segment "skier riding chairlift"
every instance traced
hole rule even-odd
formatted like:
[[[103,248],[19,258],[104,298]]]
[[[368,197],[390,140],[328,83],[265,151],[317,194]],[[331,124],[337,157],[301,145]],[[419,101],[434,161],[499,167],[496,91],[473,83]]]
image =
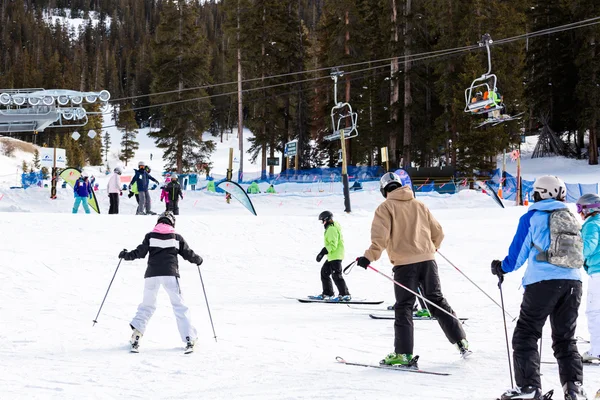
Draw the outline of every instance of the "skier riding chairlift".
[[[491,55],[489,45],[493,42],[489,34],[484,34],[478,45],[485,46],[487,51],[488,65],[488,71],[480,77],[475,79],[469,88],[465,90],[465,98],[466,106],[464,111],[476,115],[483,114],[487,114],[487,119],[476,127],[480,127],[489,123],[494,126],[500,123],[516,119],[522,114],[511,116],[504,113],[505,109],[503,102],[503,97],[498,93],[497,86],[497,78],[495,74],[492,74]]]

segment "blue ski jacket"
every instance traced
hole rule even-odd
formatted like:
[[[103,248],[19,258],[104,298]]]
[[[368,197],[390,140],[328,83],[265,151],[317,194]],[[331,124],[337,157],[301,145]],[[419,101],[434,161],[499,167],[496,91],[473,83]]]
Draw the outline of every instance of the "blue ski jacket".
[[[509,248],[509,253],[502,262],[502,269],[506,272],[511,272],[519,269],[528,260],[528,266],[522,281],[523,287],[541,281],[562,279],[582,281],[581,270],[556,266],[544,261],[535,260],[539,252],[532,244],[534,243],[542,249],[547,249],[550,244],[550,236],[549,223],[550,211],[567,207],[565,203],[552,199],[547,199],[535,203],[529,207],[528,212],[520,218],[517,231]]]
[[[587,218],[584,223],[582,229],[582,236],[584,243],[583,253],[585,261],[585,266],[586,270],[589,275],[600,273],[600,214],[595,215]]]
[[[137,188],[138,192],[143,192],[148,191],[149,184],[149,180],[155,181],[158,185],[159,182],[153,177],[144,169],[136,170],[131,182],[130,187],[135,181],[137,184]]]
[[[81,178],[78,178],[74,185],[74,192],[76,197],[87,197],[91,198],[93,196],[91,195],[92,189],[90,183]]]

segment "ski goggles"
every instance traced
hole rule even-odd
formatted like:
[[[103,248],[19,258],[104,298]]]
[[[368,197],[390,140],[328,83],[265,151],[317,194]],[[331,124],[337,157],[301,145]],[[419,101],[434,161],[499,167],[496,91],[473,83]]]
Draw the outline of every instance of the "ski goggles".
[[[584,210],[589,209],[596,208],[600,208],[600,203],[596,203],[594,204],[583,205],[579,204],[576,205],[577,209],[577,212],[580,213],[584,212]]]

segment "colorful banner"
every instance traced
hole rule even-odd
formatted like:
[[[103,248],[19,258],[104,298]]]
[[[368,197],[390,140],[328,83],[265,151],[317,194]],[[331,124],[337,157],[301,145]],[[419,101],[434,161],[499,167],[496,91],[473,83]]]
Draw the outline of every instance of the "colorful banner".
[[[73,189],[75,184],[81,175],[81,171],[75,168],[70,167],[63,170],[60,174],[60,178],[67,182]],[[91,188],[92,198],[88,199],[88,203],[91,208],[99,214],[100,214],[99,205],[95,195],[95,191]]]

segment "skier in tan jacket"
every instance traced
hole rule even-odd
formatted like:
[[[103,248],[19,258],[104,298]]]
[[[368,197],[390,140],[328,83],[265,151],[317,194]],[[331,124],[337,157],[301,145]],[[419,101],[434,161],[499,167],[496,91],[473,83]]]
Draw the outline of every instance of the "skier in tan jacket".
[[[358,265],[366,269],[370,263],[379,259],[385,249],[393,265],[394,279],[416,293],[420,284],[423,289],[423,296],[434,304],[454,315],[453,311],[442,294],[435,254],[444,237],[442,227],[423,203],[415,199],[412,189],[402,185],[400,178],[397,174],[389,172],[380,179],[380,191],[386,199],[376,210],[371,229],[371,246],[365,251],[364,256],[357,259]],[[390,365],[414,365],[413,358],[414,338],[412,312],[416,296],[398,285],[394,285],[395,299],[395,329],[394,352],[385,357],[380,363]],[[436,318],[449,341],[457,346],[462,355],[468,354],[468,344],[461,322],[431,305],[430,312]]]

